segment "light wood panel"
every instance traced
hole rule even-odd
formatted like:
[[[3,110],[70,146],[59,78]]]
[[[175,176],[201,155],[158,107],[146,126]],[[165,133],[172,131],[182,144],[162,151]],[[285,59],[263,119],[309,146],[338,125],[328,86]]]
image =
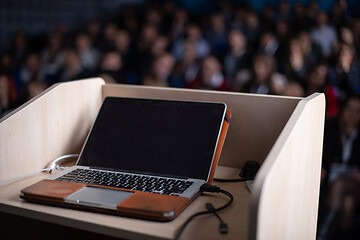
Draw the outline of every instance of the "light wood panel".
[[[5,179],[35,171],[45,168],[51,161],[65,154],[75,153],[79,153],[81,147],[102,102],[101,87],[104,83],[103,79],[98,78],[85,81],[77,81],[59,84],[53,86],[38,96],[31,100],[0,120],[0,181]]]
[[[125,85],[114,85],[108,84],[103,86],[103,96],[115,96],[126,97],[149,98],[162,99],[185,100],[206,101],[225,102],[232,112],[232,117],[228,132],[220,159],[219,164],[225,166],[237,167],[238,168],[242,167],[245,161],[252,160],[262,163],[294,110],[297,104],[302,99],[298,98],[238,93],[213,91],[150,87]]]
[[[320,176],[325,109],[325,98],[323,94],[314,94],[309,97],[301,101],[295,110],[271,151],[264,162],[256,178],[254,185],[254,193],[251,201],[250,230],[250,239],[287,239],[291,240],[298,239],[315,239],[320,181]]]

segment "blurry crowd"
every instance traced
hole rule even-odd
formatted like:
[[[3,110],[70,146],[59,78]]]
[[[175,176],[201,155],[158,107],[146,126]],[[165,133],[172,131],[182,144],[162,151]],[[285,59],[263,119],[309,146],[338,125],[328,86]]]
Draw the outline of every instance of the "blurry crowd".
[[[266,6],[262,12],[257,12],[246,4],[235,4],[228,0],[219,1],[216,10],[208,14],[193,14],[180,6],[174,1],[147,1],[142,5],[134,5],[122,6],[117,15],[91,20],[82,28],[71,30],[60,24],[53,31],[35,37],[27,35],[26,30],[20,30],[14,33],[10,46],[3,48],[0,57],[0,117],[22,104],[55,83],[100,76],[108,83],[119,83],[184,88],[202,89],[304,97],[316,92],[323,92],[326,97],[326,121],[322,176],[323,200],[320,204],[321,211],[319,219],[319,239],[329,239],[328,234],[337,229],[340,237],[334,239],[344,239],[345,233],[353,233],[355,211],[359,212],[360,192],[360,136],[359,132],[360,114],[360,84],[360,15],[350,15],[346,0],[338,0],[329,12],[322,11],[316,1],[311,1],[306,5],[299,3],[290,5],[286,0],[281,0],[276,7]],[[330,176],[339,175],[342,170],[353,174],[336,181]]]
[[[327,98],[327,117],[338,116],[340,102],[350,94],[360,92],[360,69],[358,59],[360,55],[360,17],[347,15],[347,5],[345,0],[338,0],[329,13],[322,12],[315,0],[306,5],[299,4],[291,5],[286,1],[281,1],[277,7],[265,7],[260,14],[244,3],[239,5],[226,1],[219,1],[216,11],[205,15],[193,14],[182,8],[174,1],[163,1],[159,4],[149,2],[140,6],[123,6],[116,16],[109,17],[104,20],[95,19],[90,21],[81,29],[68,31],[66,26],[57,26],[53,32],[45,33],[41,38],[35,39],[28,36],[25,30],[20,30],[14,33],[10,46],[1,52],[0,65],[0,114],[4,114],[42,91],[49,86],[55,83],[101,75],[108,83],[120,83],[229,91],[297,96],[307,96],[315,92],[324,92]]]

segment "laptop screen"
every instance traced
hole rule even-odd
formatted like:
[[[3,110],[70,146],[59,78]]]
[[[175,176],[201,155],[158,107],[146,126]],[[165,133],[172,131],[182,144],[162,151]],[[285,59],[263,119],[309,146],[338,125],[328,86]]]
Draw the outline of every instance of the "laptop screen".
[[[226,105],[222,103],[192,102],[184,101],[160,100],[108,97],[105,99],[79,158],[78,165],[147,174],[200,179],[207,180],[212,161],[226,109]]]

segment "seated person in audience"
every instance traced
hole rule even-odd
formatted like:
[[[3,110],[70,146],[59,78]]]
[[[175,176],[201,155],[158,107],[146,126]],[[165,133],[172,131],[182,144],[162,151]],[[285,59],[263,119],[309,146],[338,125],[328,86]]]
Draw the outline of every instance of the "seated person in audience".
[[[310,34],[309,31],[305,30],[301,30],[298,34],[299,43],[301,44],[302,51],[304,55],[307,66],[311,66],[323,60],[321,48],[319,44],[315,43],[312,39]]]
[[[285,53],[285,47],[280,45],[280,43],[276,36],[274,32],[270,31],[264,31],[261,35],[259,41],[259,47],[258,52],[264,54],[274,57],[275,61],[279,62],[282,60]]]
[[[347,94],[360,93],[360,67],[359,63],[356,58],[355,48],[343,42],[340,46],[337,57],[337,61],[335,65],[330,70],[330,76],[331,84],[337,87],[340,91],[340,97],[342,100],[346,98]]]
[[[219,13],[215,13],[210,16],[210,27],[205,33],[206,39],[208,39],[211,49],[212,54],[219,59],[223,59],[225,53],[228,47],[227,37],[228,35],[226,28],[225,20],[223,15]]]
[[[135,66],[135,70],[136,74],[138,74],[139,79],[143,79],[144,77],[148,75],[151,70],[151,62],[154,61],[151,54],[151,48],[153,45],[155,41],[159,36],[159,32],[157,28],[154,24],[149,24],[149,23],[142,26],[139,38],[136,45],[136,50],[135,59],[136,63]]]
[[[174,42],[179,39],[180,39],[184,36],[189,19],[189,14],[184,8],[178,7],[176,8],[175,8],[173,16],[171,23],[170,35],[170,39],[173,43]]]
[[[17,104],[18,106],[25,103],[36,96],[41,93],[47,88],[47,84],[42,81],[42,80],[38,78],[39,79],[33,79],[26,83],[23,90],[18,99]]]
[[[0,118],[4,116],[11,111],[14,107],[15,102],[13,101],[16,99],[12,99],[12,97],[11,84],[7,75],[1,73],[0,76]]]
[[[172,72],[174,67],[175,61],[172,55],[168,53],[164,53],[163,55],[159,56],[153,61],[150,72],[143,80],[142,84],[145,85],[155,86],[168,87],[183,87],[183,83],[181,79],[173,75]]]
[[[355,38],[353,33],[350,27],[346,25],[342,25],[344,26],[340,26],[338,31],[339,35],[339,39],[341,43],[342,42],[354,47],[355,45]]]
[[[317,16],[317,23],[316,27],[311,30],[311,36],[314,42],[320,45],[322,51],[322,55],[326,58],[330,56],[332,52],[334,47],[337,43],[337,36],[334,27],[328,24],[328,17],[326,13],[322,11],[320,11]]]
[[[77,51],[73,48],[69,48],[65,50],[64,64],[63,67],[59,69],[59,70],[54,78],[54,83],[59,82],[64,82],[72,80],[77,80],[90,77],[91,75],[89,71],[85,68],[82,66],[80,57]]]
[[[61,68],[64,62],[64,52],[62,46],[62,39],[61,35],[56,33],[52,33],[49,37],[48,40],[48,44],[42,53],[41,57],[42,71],[43,76],[46,82],[50,83],[54,81],[53,79],[58,70]]]
[[[136,69],[137,59],[133,48],[133,44],[131,40],[131,38],[129,34],[126,30],[121,29],[117,32],[115,40],[115,50],[120,54],[122,61],[122,66],[121,70],[127,77],[127,83],[132,84],[138,84],[139,82],[139,78],[137,73],[136,75]]]
[[[117,33],[115,38],[115,42],[114,43],[116,51],[123,56],[129,54],[131,53],[128,53],[132,50],[131,45],[131,39],[129,34],[126,30],[120,29]]]
[[[114,48],[115,46],[115,40],[118,29],[116,24],[113,22],[110,21],[105,24],[103,32],[103,35],[99,44],[100,46],[100,51],[105,52]]]
[[[213,90],[228,91],[230,90],[230,86],[223,73],[222,72],[222,66],[220,63],[214,56],[211,55],[205,58],[204,58],[202,62],[199,76],[192,82],[186,82],[186,87],[191,88],[204,89]]]
[[[280,73],[276,72],[276,65],[274,57],[268,55],[262,54],[257,54],[253,60],[252,66],[250,70],[243,70],[238,72],[236,79],[235,86],[234,90],[251,93],[266,94],[282,94],[282,91],[284,91],[287,81],[286,77]]]
[[[234,29],[229,32],[228,39],[230,49],[229,50],[225,57],[223,65],[224,65],[224,71],[227,78],[231,85],[233,85],[236,74],[239,70],[245,69],[250,67],[251,63],[251,57],[247,50],[247,39],[245,35],[238,29]]]
[[[100,46],[101,42],[101,24],[99,20],[97,19],[92,19],[94,20],[90,20],[87,25],[87,32],[91,40],[92,46],[98,49],[102,46]]]
[[[299,83],[294,81],[290,81],[286,84],[285,88],[282,93],[283,96],[302,97],[305,97],[305,92],[303,86]]]
[[[83,67],[89,71],[93,72],[97,66],[100,58],[98,50],[93,47],[92,46],[91,39],[89,35],[85,33],[79,33],[76,38],[76,50],[77,50],[80,57],[81,63]]]
[[[325,188],[323,193],[325,196],[321,198],[318,226],[318,240],[331,239],[354,239],[354,220],[356,209],[359,209],[360,197],[360,108],[360,95],[353,95],[348,98],[343,107],[339,118],[328,119],[325,124],[322,172],[321,173],[322,187]]]
[[[0,56],[0,70],[2,74],[7,74],[5,75],[12,76],[13,74],[13,58],[12,54],[8,51],[6,51],[6,50],[2,52]]]
[[[22,92],[24,87],[26,83],[34,79],[41,78],[41,63],[40,56],[37,52],[32,52],[27,54],[24,64],[22,64],[19,68],[15,70],[14,78],[17,90],[20,94]]]
[[[304,52],[299,38],[295,37],[293,37],[289,39],[287,46],[287,50],[285,60],[283,64],[282,64],[284,72],[288,79],[302,83],[304,80],[309,66],[307,65],[305,53]]]
[[[278,38],[280,45],[285,44],[288,39],[291,33],[290,28],[290,24],[286,19],[280,18],[281,19],[277,19],[275,23],[275,33]]]
[[[166,36],[159,35],[154,41],[150,48],[150,53],[152,58],[155,58],[164,54],[167,52],[169,44],[169,40],[168,39]]]
[[[187,40],[184,44],[184,50],[183,57],[180,62],[178,62],[175,66],[174,70],[174,74],[184,80],[185,85],[194,81],[195,81],[199,74],[201,61],[197,58],[195,42],[191,40]]]
[[[305,86],[306,96],[310,95],[316,92],[321,92],[325,94],[326,100],[326,118],[332,117],[336,117],[339,112],[339,108],[338,104],[339,100],[339,97],[337,89],[330,85],[328,79],[329,73],[328,75],[329,68],[326,63],[322,62],[315,65],[310,69],[307,77],[305,82]]]
[[[27,101],[33,98],[43,92],[47,87],[47,85],[43,82],[40,80],[33,80],[29,82],[28,82],[25,88],[25,93],[27,97],[25,100]]]
[[[122,60],[120,55],[117,51],[113,50],[115,51],[109,51],[105,53],[104,54],[100,64],[100,67],[98,75],[104,79],[106,83],[126,83],[126,77],[122,74],[121,69],[122,71]]]
[[[28,50],[28,37],[24,30],[17,30],[13,35],[10,44],[9,52],[11,53],[15,67],[19,67],[22,63],[23,62]]]
[[[194,23],[189,23],[186,28],[186,31],[185,38],[178,39],[173,45],[172,49],[172,53],[176,60],[176,61],[180,61],[183,58],[184,44],[186,40],[190,40],[195,42],[196,48],[196,53],[198,58],[203,58],[209,55],[210,53],[210,46],[207,40],[202,36],[202,32],[200,26]]]
[[[244,35],[247,37],[249,50],[252,51],[256,51],[257,46],[258,48],[258,43],[259,37],[261,33],[261,23],[258,15],[254,10],[248,9],[247,10],[244,14],[244,23],[245,23],[242,29],[243,29]]]

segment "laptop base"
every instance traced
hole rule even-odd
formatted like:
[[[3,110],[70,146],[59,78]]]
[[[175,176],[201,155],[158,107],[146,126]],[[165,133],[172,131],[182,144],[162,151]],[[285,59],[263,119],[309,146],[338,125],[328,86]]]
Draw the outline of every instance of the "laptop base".
[[[94,212],[104,213],[148,220],[159,221],[170,221],[180,214],[180,212],[190,204],[192,200],[183,197],[167,195],[120,189],[101,187],[101,191],[104,190],[112,192],[113,191],[118,193],[119,191],[129,193],[128,196],[123,195],[114,209],[109,209],[109,207],[99,206],[73,201],[65,200],[72,197],[70,196],[84,189],[99,188],[96,186],[88,186],[84,184],[66,182],[44,179],[22,190],[20,197],[23,199],[33,202],[75,209],[86,210],[90,210]],[[198,194],[196,194],[193,199],[195,199]]]

